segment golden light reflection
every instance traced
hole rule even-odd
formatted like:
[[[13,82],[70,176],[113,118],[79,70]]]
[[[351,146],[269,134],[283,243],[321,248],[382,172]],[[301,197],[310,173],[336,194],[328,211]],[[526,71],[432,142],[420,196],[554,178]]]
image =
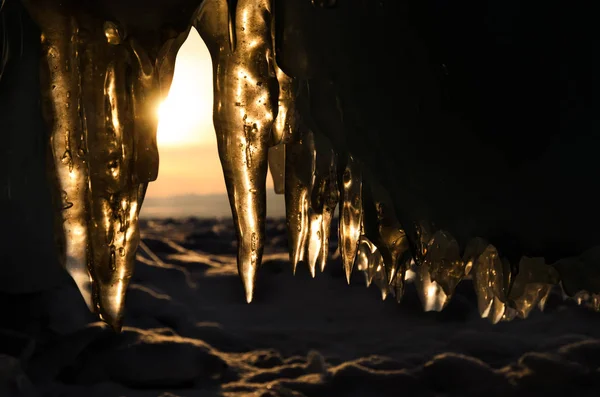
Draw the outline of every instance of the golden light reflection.
[[[212,119],[213,96],[212,79],[212,61],[205,45],[193,27],[187,39],[179,51],[177,56],[173,81],[167,98],[157,106],[159,121],[157,136],[157,141],[160,148],[171,147],[185,147],[212,144],[216,145],[216,141]]]

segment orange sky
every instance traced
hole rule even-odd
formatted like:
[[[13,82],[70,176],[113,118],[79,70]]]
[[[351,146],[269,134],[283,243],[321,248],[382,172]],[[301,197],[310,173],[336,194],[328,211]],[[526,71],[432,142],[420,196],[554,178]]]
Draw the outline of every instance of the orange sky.
[[[159,106],[160,121],[158,131],[158,141],[160,160],[158,180],[149,184],[147,197],[162,197],[191,194],[202,194],[225,193],[225,186],[219,161],[212,118],[213,91],[212,84],[212,66],[208,50],[196,31],[192,28],[188,38],[178,53],[172,85],[168,96],[164,103]],[[273,186],[269,175],[267,181],[268,187]]]

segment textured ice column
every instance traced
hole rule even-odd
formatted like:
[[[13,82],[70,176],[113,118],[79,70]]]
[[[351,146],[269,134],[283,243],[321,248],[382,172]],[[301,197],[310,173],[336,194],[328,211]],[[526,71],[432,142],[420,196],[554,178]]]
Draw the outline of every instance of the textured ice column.
[[[89,230],[92,247],[91,267],[96,307],[101,319],[119,329],[123,313],[125,293],[133,270],[134,258],[139,240],[139,231],[137,227],[137,216],[145,188],[132,182],[134,137],[127,111],[128,101],[126,74],[128,54],[125,47],[113,42],[94,37],[87,40],[82,52],[83,122],[87,142],[90,179],[90,217]]]
[[[65,267],[77,284],[88,306],[115,329],[120,329],[124,310],[125,295],[133,270],[135,253],[139,242],[138,215],[148,182],[156,179],[158,168],[158,154],[155,135],[158,121],[155,109],[161,95],[161,86],[157,70],[174,57],[178,45],[165,49],[158,43],[159,59],[151,58],[133,37],[126,38],[123,29],[115,22],[96,18],[75,6],[63,7],[58,3],[30,0],[25,3],[42,31],[42,79],[44,100],[44,115],[51,128],[51,149],[54,168],[52,178],[60,199],[62,232]],[[164,72],[165,86],[170,84],[170,73]]]
[[[213,117],[217,138],[218,147],[236,230],[238,245],[238,269],[245,289],[247,302],[252,302],[256,274],[262,258],[265,234],[266,195],[265,189],[269,147],[273,142],[272,129],[277,110],[278,86],[273,65],[272,48],[270,0],[240,0],[231,3],[234,8],[230,9],[226,0],[207,0],[202,3],[197,16],[196,27],[207,46],[213,61],[214,87],[214,112]]]
[[[342,178],[339,223],[339,248],[346,276],[347,283],[350,283],[350,279],[358,247],[358,243],[361,232],[362,214],[362,175],[359,163],[353,156],[349,154],[343,171]]]
[[[53,24],[54,28],[43,32],[42,39],[42,94],[44,98],[44,115],[50,126],[50,143],[55,174],[51,176],[59,194],[60,219],[57,223],[62,226],[62,231],[56,234],[64,237],[62,250],[64,266],[75,282],[90,310],[95,310],[92,295],[91,277],[88,266],[88,256],[90,252],[90,239],[87,224],[89,184],[89,175],[86,160],[87,152],[82,115],[83,111],[81,100],[80,52],[77,24],[75,20],[48,10],[45,17],[49,24]]]

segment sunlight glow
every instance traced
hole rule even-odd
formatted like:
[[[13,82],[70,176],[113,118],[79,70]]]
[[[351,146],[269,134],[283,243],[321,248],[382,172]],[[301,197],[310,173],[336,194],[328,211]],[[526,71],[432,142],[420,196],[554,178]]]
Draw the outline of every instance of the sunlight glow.
[[[212,80],[212,63],[206,47],[193,27],[187,39],[179,51],[176,62],[174,76],[168,96],[157,108],[159,116],[159,123],[157,135],[157,140],[159,147],[184,147],[204,145],[216,142],[212,118],[213,97]]]

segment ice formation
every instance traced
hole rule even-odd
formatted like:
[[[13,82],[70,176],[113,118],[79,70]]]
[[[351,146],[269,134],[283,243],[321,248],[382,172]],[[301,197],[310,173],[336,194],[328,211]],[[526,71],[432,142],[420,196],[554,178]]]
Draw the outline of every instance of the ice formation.
[[[344,130],[352,127],[344,118],[344,105],[335,92],[344,88],[323,79],[315,81],[310,72],[322,60],[310,58],[310,51],[299,47],[297,54],[284,47],[296,38],[290,33],[279,42],[279,15],[291,15],[284,2],[267,0],[188,0],[146,4],[144,8],[156,8],[152,18],[141,24],[131,12],[136,2],[105,1],[93,6],[76,1],[24,0],[26,7],[41,30],[44,113],[51,131],[52,179],[56,193],[56,210],[62,243],[62,261],[91,310],[116,329],[120,329],[125,297],[139,241],[138,217],[148,183],[157,178],[158,165],[156,104],[169,88],[175,55],[191,25],[195,26],[211,53],[214,71],[214,121],[220,157],[237,235],[239,271],[248,303],[252,301],[265,240],[266,180],[269,163],[277,193],[284,194],[292,267],[307,264],[313,277],[324,268],[329,254],[330,224],[339,204],[339,252],[348,283],[354,270],[365,272],[367,285],[376,284],[384,299],[391,294],[401,301],[405,283],[414,279],[424,310],[440,311],[448,304],[458,283],[465,278],[473,279],[480,315],[494,322],[527,317],[534,307],[542,308],[552,286],[560,284],[571,298],[591,300],[599,310],[600,283],[589,278],[588,254],[547,265],[543,257],[508,259],[494,245],[476,236],[463,246],[450,232],[427,220],[407,217],[388,181],[350,149]],[[336,12],[336,1],[304,1],[314,7]],[[278,60],[298,56],[301,61],[287,68]],[[174,28],[154,34],[170,22]]]

